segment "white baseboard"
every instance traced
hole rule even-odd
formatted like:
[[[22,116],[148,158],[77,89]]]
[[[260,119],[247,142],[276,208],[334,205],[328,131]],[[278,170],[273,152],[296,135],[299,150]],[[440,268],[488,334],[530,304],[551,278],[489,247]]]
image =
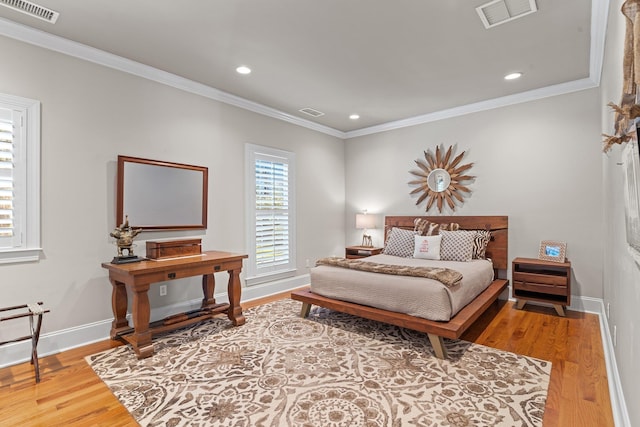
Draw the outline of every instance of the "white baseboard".
[[[599,315],[602,341],[607,372],[609,390],[614,420],[616,427],[631,427],[614,353],[613,344],[609,330],[603,300],[595,298],[572,296],[572,304],[568,308],[575,311],[593,313]],[[112,318],[105,320],[45,334],[41,336],[38,346],[38,352],[41,357],[58,353],[109,338]],[[242,301],[249,301],[292,290],[307,285],[309,281],[309,274],[242,288]],[[0,368],[29,361],[31,349],[31,341],[25,341],[4,346],[0,355]],[[151,321],[164,318],[169,315],[198,308],[201,303],[201,298],[189,301],[158,308],[151,311]],[[216,302],[228,302],[227,293],[215,294]]]
[[[41,334],[38,346],[38,357],[43,357],[104,340],[109,338],[112,319],[107,319],[100,321],[62,330]],[[242,301],[249,301],[289,291],[309,284],[309,274],[242,288]],[[30,361],[31,353],[31,340],[4,345],[0,354],[0,368]],[[151,310],[151,321],[162,319],[173,314],[196,309],[201,306],[202,298],[191,300],[157,308]],[[226,291],[215,295],[216,301],[224,303],[229,301]]]
[[[606,314],[604,300],[600,299],[585,297],[578,298],[572,296],[572,298],[578,299],[584,301],[586,306],[594,307],[592,310],[585,310],[599,315],[600,323],[601,336],[604,352],[612,410],[614,418],[614,425],[617,427],[631,427],[631,423],[623,392],[615,356],[615,352]]]

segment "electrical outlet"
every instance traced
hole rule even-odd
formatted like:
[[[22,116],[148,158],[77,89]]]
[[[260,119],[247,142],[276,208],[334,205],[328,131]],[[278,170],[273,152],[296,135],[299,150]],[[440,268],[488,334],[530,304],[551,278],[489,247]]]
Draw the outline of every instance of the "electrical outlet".
[[[167,294],[167,285],[160,285],[159,288],[159,292],[160,296],[166,296]]]
[[[615,348],[617,345],[617,327],[615,324],[613,327],[613,342]]]
[[[310,266],[310,260],[308,259],[306,259],[306,268],[309,268]]]

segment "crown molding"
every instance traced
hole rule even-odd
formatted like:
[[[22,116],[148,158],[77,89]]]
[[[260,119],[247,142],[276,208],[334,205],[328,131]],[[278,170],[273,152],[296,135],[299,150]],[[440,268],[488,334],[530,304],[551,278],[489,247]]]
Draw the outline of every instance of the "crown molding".
[[[529,91],[452,108],[383,124],[357,130],[346,132],[346,139],[358,137],[427,123],[493,109],[540,99],[587,89],[598,86],[590,78],[586,78]]]
[[[589,77],[516,94],[461,106],[346,132],[313,122],[214,88],[122,57],[2,18],[0,18],[0,34],[8,37],[134,75],[191,93],[319,132],[345,140],[358,137],[427,123],[468,114],[592,88],[599,86],[604,55],[604,50],[609,4],[609,0],[592,0],[590,59]]]
[[[591,29],[590,60],[590,77],[599,87],[600,83],[604,57],[604,52],[610,0],[592,0]]]
[[[76,42],[2,18],[0,18],[0,35],[64,54],[127,73],[178,89],[263,115],[336,137],[344,139],[344,132],[288,114],[270,107],[236,96],[220,90],[140,63]]]

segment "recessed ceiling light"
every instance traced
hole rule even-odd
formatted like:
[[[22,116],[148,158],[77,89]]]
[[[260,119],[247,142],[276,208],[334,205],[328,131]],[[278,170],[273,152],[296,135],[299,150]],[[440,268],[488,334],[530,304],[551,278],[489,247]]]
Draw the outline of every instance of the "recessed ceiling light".
[[[361,117],[357,114],[352,114],[348,117],[352,120],[356,120],[360,118]]]
[[[524,73],[519,72],[516,72],[505,75],[504,78],[506,80],[512,80],[520,78],[523,74]]]
[[[249,67],[245,66],[240,66],[236,68],[236,71],[240,74],[246,75],[251,73],[251,69]]]

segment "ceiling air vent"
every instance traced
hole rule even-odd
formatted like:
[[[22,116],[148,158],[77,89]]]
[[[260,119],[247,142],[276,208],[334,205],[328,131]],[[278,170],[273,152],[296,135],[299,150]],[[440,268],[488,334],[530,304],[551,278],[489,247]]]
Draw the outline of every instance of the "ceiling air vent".
[[[318,117],[324,115],[324,113],[316,110],[312,108],[307,108],[309,107],[301,109],[299,111],[305,114],[309,115],[313,117]]]
[[[522,17],[537,11],[537,8],[535,0],[495,0],[476,8],[476,9],[484,25],[487,29]]]
[[[55,24],[59,16],[59,13],[36,4],[25,0],[0,0],[0,5],[48,22],[54,24]]]

